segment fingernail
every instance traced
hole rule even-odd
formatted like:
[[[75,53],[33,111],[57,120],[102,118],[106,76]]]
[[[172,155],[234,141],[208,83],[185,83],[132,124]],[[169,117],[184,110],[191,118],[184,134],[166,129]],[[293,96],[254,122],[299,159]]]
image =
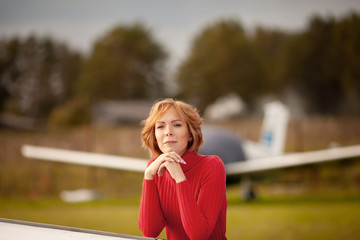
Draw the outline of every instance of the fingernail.
[[[186,164],[186,162],[182,160],[181,162],[184,164]]]

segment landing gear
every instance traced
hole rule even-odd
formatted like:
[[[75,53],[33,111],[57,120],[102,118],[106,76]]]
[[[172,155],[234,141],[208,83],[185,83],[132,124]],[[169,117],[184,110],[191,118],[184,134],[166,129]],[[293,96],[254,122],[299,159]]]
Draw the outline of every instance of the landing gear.
[[[250,177],[248,176],[243,176],[241,181],[240,188],[240,198],[241,198],[246,201],[252,201],[257,199],[257,195],[256,194]]]

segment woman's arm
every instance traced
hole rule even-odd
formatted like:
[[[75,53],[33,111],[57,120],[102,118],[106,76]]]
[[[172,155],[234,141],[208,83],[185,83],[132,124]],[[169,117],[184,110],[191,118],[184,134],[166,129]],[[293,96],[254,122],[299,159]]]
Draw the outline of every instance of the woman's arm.
[[[139,212],[138,224],[139,228],[145,236],[150,237],[157,237],[162,231],[165,226],[165,223],[162,211],[160,205],[159,194],[154,180],[148,180],[144,179],[143,183],[143,187],[141,199],[140,203]]]
[[[177,194],[182,222],[184,228],[187,234],[190,239],[206,239],[210,236],[219,217],[221,208],[226,200],[225,196],[226,192],[226,176],[224,166],[222,162],[219,158],[214,156],[206,166],[206,169],[203,169],[205,177],[202,180],[200,192],[197,201],[194,196],[188,181],[177,183]]]
[[[153,176],[152,179],[146,179],[146,174],[143,181],[142,193],[140,202],[138,224],[139,228],[145,236],[150,237],[157,237],[162,231],[165,225],[165,222],[161,208],[160,203],[159,195],[157,187]],[[149,162],[148,167],[153,164],[155,159],[151,159]]]
[[[156,158],[150,160],[144,174],[143,187],[140,205],[139,214],[138,224],[140,229],[144,234],[146,236],[157,237],[161,232],[165,225],[165,222],[160,204],[160,202],[158,190],[154,180],[156,175],[162,176],[166,168],[173,174],[173,178],[178,181],[181,180],[185,180],[185,177],[178,162],[185,164],[184,160],[175,152],[168,153],[162,154]]]

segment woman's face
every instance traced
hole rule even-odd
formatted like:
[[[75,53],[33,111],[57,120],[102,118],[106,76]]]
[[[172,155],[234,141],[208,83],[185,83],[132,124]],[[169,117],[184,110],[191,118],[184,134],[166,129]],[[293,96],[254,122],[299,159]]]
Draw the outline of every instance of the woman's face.
[[[178,113],[174,109],[170,108],[155,124],[155,136],[159,147],[162,152],[166,153],[174,151],[180,155],[184,154],[187,148],[189,140],[191,142],[191,138],[186,122],[182,120]]]

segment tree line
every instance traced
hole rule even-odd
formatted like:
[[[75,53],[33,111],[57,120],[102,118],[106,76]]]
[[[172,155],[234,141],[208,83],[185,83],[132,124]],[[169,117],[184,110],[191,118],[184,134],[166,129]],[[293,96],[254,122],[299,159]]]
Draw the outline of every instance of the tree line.
[[[248,35],[240,23],[233,20],[220,21],[208,26],[194,38],[190,54],[181,65],[178,70],[177,81],[180,88],[180,95],[193,101],[202,109],[219,97],[234,92],[238,94],[250,105],[260,97],[271,94],[281,98],[290,90],[300,95],[307,112],[311,114],[360,114],[360,19],[358,14],[353,13],[340,19],[336,19],[332,17],[324,18],[315,16],[311,18],[305,31],[292,33],[258,27],[252,36]]]
[[[267,29],[259,26],[250,35],[238,20],[231,19],[218,21],[204,27],[193,39],[190,52],[179,66],[174,77],[179,91],[172,97],[181,98],[194,104],[202,111],[218,98],[233,93],[239,94],[250,107],[263,96],[270,95],[282,98],[289,89],[300,96],[308,114],[359,115],[360,85],[360,17],[358,13],[351,13],[340,18],[312,16],[304,30],[296,32],[288,32],[277,29]],[[118,25],[96,40],[89,55],[85,55],[50,37],[41,37],[34,35],[24,37],[0,38],[0,111],[36,118],[41,118],[60,123],[77,124],[85,120],[91,104],[106,99],[147,99],[151,100],[170,96],[166,89],[165,66],[168,54],[162,44],[156,41],[150,29],[141,22],[125,25]]]

